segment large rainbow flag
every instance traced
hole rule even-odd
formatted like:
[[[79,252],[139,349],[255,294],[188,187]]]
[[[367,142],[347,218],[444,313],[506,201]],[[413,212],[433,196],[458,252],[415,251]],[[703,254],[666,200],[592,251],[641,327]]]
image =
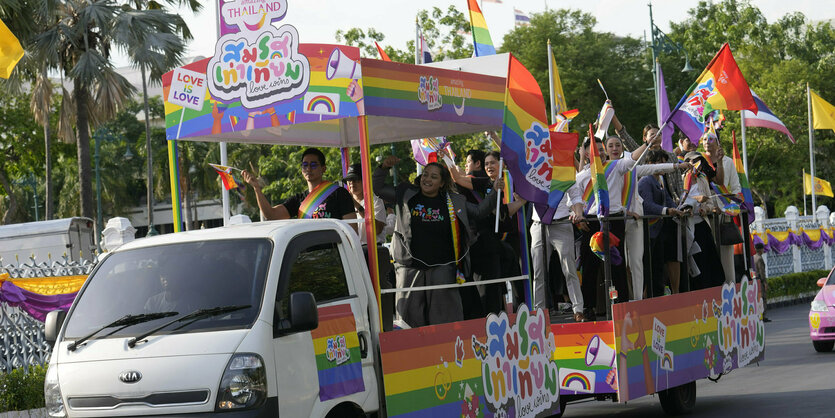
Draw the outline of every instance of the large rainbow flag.
[[[589,148],[589,157],[591,176],[590,181],[592,186],[593,194],[598,203],[597,208],[597,216],[600,217],[608,216],[609,212],[609,206],[608,185],[606,179],[605,173],[592,131],[592,127],[590,124],[589,129],[589,137],[591,141]]]
[[[311,332],[318,371],[319,391],[320,402],[345,396],[365,390],[362,372],[362,366],[358,335],[352,310],[349,303],[319,308],[319,326]]]
[[[558,170],[559,178],[555,187],[552,182],[554,158],[551,142],[551,134],[546,119],[546,111],[541,90],[536,80],[518,59],[511,54],[509,59],[502,132],[501,153],[514,180],[515,192],[530,202],[547,204],[553,207],[558,205],[564,194],[563,189],[567,189],[564,170]]]
[[[486,22],[480,8],[477,0],[468,0],[468,4],[474,47],[475,56],[479,57],[480,56],[495,55],[496,51],[487,27]]]
[[[705,119],[715,109],[740,110],[746,109],[757,113],[758,109],[751,94],[751,91],[731,52],[729,45],[725,43],[720,49],[702,73],[690,87],[671,113],[666,119],[665,123],[672,119],[677,112],[685,112],[694,117],[700,122],[704,123]]]
[[[735,131],[732,132],[733,144],[733,158],[743,197],[743,204],[748,212],[748,223],[754,222],[755,218],[754,206],[753,199],[746,173],[744,169],[744,165],[737,146]]]

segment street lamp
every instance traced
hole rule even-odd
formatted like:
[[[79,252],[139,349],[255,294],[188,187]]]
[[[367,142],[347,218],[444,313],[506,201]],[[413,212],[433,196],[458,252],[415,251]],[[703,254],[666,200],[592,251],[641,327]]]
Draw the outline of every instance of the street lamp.
[[[689,72],[694,70],[689,61],[689,54],[684,48],[681,43],[675,42],[671,39],[659,28],[654,23],[652,12],[652,4],[648,3],[651,29],[651,42],[649,46],[652,52],[652,61],[651,65],[653,77],[654,85],[653,89],[655,94],[657,117],[661,124],[660,107],[659,103],[660,97],[658,93],[659,84],[658,75],[656,70],[657,60],[658,56],[663,52],[669,54],[676,53],[685,55],[685,65],[681,72]]]
[[[18,185],[27,186],[31,187],[33,193],[35,222],[39,221],[38,203],[37,184],[34,174],[30,173],[29,176],[15,180],[14,179],[14,183]]]
[[[99,128],[94,132],[95,146],[95,153],[94,157],[95,163],[96,187],[97,205],[96,242],[98,246],[100,242],[100,236],[103,229],[103,218],[101,198],[102,193],[101,190],[100,155],[100,145],[101,141],[119,141],[121,138],[114,136],[110,130],[105,128]],[[131,160],[133,155],[126,141],[126,150],[122,157],[126,160]]]

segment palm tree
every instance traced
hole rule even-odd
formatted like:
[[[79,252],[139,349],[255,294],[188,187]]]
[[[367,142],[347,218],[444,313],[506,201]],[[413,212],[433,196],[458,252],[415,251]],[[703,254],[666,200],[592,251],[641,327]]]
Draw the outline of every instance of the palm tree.
[[[90,152],[90,129],[113,117],[135,90],[125,78],[116,72],[109,60],[115,48],[129,53],[143,47],[164,55],[171,55],[178,60],[183,50],[183,41],[174,34],[182,18],[161,10],[135,10],[114,0],[89,1],[85,0],[31,0],[34,21],[45,22],[26,49],[50,71],[56,71],[72,83],[72,96],[65,95],[61,110],[62,120],[73,113],[77,137],[78,170],[81,216],[94,217]],[[168,63],[157,59],[147,59],[141,63],[152,71],[165,71],[160,66]]]

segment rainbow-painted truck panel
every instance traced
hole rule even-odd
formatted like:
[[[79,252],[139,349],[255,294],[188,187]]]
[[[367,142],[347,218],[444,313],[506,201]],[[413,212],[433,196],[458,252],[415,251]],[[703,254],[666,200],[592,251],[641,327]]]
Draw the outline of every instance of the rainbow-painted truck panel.
[[[613,321],[550,325],[555,338],[554,359],[559,367],[560,377],[560,394],[565,395],[602,394],[617,393],[619,402],[623,402],[703,378],[718,375],[763,359],[765,333],[761,316],[763,304],[757,280],[736,285],[728,285],[662,297],[613,305]]]
[[[520,417],[549,416],[559,411],[559,376],[556,363],[551,359],[554,338],[549,329],[548,314],[544,311],[530,311],[523,305],[515,315],[491,315],[487,318],[413,329],[387,332],[379,335],[385,386],[386,409],[389,417]]]

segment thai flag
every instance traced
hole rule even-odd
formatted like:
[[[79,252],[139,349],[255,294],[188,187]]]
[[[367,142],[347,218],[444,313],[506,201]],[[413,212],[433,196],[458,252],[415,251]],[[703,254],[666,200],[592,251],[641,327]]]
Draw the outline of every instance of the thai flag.
[[[751,93],[759,110],[757,114],[747,110],[742,111],[747,127],[762,127],[778,131],[786,134],[793,143],[797,143],[783,122],[778,118],[774,114],[756,94],[751,89]]]
[[[422,33],[421,32],[420,39],[420,47],[422,62],[424,64],[433,62],[432,54],[428,46]]]
[[[530,25],[530,17],[524,12],[518,9],[514,9],[515,19],[515,23],[516,27],[522,26],[526,26]]]

